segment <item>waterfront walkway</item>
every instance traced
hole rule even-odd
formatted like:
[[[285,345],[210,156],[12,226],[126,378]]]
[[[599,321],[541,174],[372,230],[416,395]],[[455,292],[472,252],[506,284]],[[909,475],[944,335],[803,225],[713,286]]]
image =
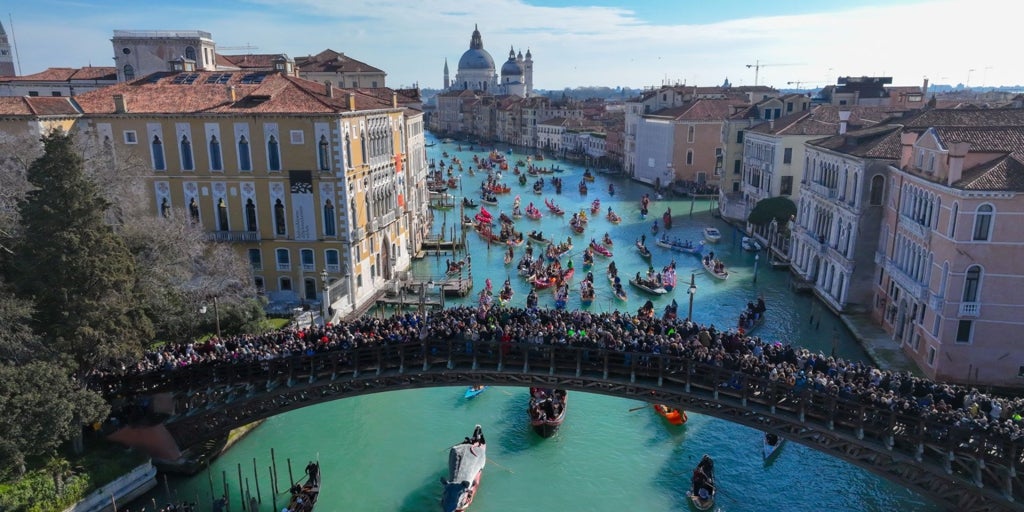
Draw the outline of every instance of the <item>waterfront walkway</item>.
[[[901,349],[900,345],[890,337],[886,331],[876,324],[869,314],[842,314],[840,317],[845,326],[849,329],[852,335],[865,350],[876,367],[895,372],[908,372],[919,377],[923,376],[922,372]]]

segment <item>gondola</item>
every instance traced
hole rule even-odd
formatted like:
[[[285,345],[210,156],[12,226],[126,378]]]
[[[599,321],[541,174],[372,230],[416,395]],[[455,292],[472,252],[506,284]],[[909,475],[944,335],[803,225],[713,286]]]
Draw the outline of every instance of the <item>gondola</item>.
[[[709,255],[702,258],[702,264],[707,272],[713,277],[720,280],[725,280],[729,278],[729,273],[725,268],[723,263],[720,270],[716,270],[717,263],[722,263],[717,259],[712,259]]]
[[[464,197],[462,203],[463,206],[467,208],[477,208],[478,204],[468,198]]]
[[[704,455],[694,471],[691,481],[691,490],[686,493],[693,506],[699,510],[703,511],[712,509],[715,503],[716,485],[714,473],[714,462],[709,455]]]
[[[636,244],[637,249],[641,257],[645,260],[650,261],[652,257],[652,255],[648,248],[645,245],[645,244],[638,240]]]
[[[670,240],[666,234],[656,240],[656,244],[661,247],[675,251],[691,254],[699,255],[702,253],[705,243],[704,241],[700,241],[697,245],[688,240],[684,242],[677,239]]]
[[[567,391],[563,389],[553,389],[530,387],[530,398],[527,410],[533,430],[542,437],[547,438],[552,436],[558,429],[564,421],[567,408]]]
[[[659,415],[672,425],[682,425],[689,419],[684,411],[662,404],[652,404],[652,407],[656,412]]]
[[[486,442],[480,425],[476,425],[472,437],[466,437],[464,441],[451,447],[449,451],[448,472],[448,478],[441,477],[441,482],[443,489],[441,500],[442,510],[446,512],[463,512],[471,505],[479,487],[483,470],[486,464]]]
[[[768,462],[781,446],[785,443],[785,439],[773,433],[765,433],[762,439],[763,441],[763,448],[762,453],[764,462]]]
[[[602,245],[598,244],[594,241],[591,241],[590,246],[594,253],[598,254],[605,257],[612,257],[613,255],[612,251],[606,247]]]
[[[656,295],[663,295],[669,292],[662,286],[658,286],[643,279],[639,280],[632,278],[629,281],[630,284],[649,294]]]

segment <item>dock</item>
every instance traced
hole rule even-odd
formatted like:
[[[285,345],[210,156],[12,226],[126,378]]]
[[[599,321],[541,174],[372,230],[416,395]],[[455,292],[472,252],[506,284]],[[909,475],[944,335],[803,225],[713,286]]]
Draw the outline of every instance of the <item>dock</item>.
[[[454,254],[465,251],[465,243],[460,240],[450,240],[439,238],[425,238],[422,242],[419,250],[414,254],[414,258],[421,259],[429,255]]]

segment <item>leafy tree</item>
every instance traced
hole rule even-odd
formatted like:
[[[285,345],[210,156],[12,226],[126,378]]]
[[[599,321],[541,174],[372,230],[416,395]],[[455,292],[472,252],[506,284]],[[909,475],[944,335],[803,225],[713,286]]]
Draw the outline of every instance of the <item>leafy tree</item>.
[[[27,180],[33,187],[18,206],[23,235],[17,239],[7,271],[19,297],[34,303],[33,326],[54,352],[69,356],[75,372],[80,379],[92,368],[112,360],[137,357],[142,341],[151,338],[151,325],[137,306],[135,265],[131,254],[122,240],[103,219],[110,205],[101,195],[94,182],[85,175],[82,158],[76,150],[70,135],[55,130],[42,138],[44,154],[30,165],[27,172]]]
[[[778,221],[780,226],[785,226],[791,217],[797,213],[797,207],[791,200],[785,197],[780,196],[760,200],[751,211],[748,217],[748,222],[755,225],[762,225],[770,223],[773,219]]]
[[[109,412],[109,406],[95,393],[81,388],[60,362],[37,361],[26,364],[17,364],[0,363],[0,396],[5,397],[0,402],[0,429],[4,434],[0,439],[0,467],[23,475],[28,461],[37,460],[55,455],[57,448],[63,443],[79,434],[81,425],[103,420]]]

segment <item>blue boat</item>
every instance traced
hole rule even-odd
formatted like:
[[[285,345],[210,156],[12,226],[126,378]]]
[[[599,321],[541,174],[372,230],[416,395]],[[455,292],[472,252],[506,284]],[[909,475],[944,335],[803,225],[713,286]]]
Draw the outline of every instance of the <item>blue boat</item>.
[[[465,399],[470,399],[474,398],[482,393],[486,390],[488,386],[472,386],[466,389],[464,396]]]

